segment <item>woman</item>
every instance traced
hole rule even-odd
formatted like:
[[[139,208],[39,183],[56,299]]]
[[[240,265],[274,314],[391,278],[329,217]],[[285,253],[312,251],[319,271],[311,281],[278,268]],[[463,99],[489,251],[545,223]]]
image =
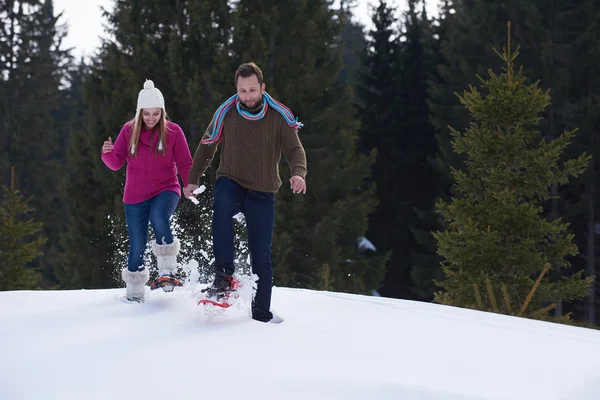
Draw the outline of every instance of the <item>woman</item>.
[[[177,177],[177,172],[181,177],[184,186],[188,184],[188,177],[192,164],[192,159],[185,135],[178,125],[167,120],[163,95],[154,85],[153,81],[147,80],[138,95],[137,110],[134,119],[124,124],[114,144],[110,137],[103,144],[101,158],[107,167],[115,171],[120,169],[127,160],[126,178],[123,199],[126,219],[130,240],[130,248],[127,268],[122,270],[122,277],[126,285],[126,297],[128,301],[144,302],[145,284],[149,278],[149,270],[143,266],[143,258],[148,239],[148,223],[151,223],[156,239],[152,244],[152,250],[157,259],[158,267],[158,279],[152,283],[151,288],[163,287],[166,292],[182,284],[174,277],[180,245],[179,240],[172,235],[169,221],[181,196],[181,189]]]

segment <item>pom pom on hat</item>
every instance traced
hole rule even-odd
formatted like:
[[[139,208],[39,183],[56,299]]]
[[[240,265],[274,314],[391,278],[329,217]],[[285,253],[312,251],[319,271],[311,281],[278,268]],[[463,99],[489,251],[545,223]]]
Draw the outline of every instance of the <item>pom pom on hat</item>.
[[[160,108],[165,110],[165,105],[164,98],[160,90],[155,87],[153,80],[146,80],[143,86],[143,88],[139,93],[138,97],[136,113],[139,113],[140,110],[144,108]]]

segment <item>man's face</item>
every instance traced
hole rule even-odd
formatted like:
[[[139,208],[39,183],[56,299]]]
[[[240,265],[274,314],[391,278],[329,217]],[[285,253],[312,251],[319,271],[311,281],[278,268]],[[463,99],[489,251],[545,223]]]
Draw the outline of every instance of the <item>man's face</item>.
[[[254,74],[249,77],[243,77],[239,76],[237,83],[237,92],[239,99],[243,105],[250,109],[257,107],[262,101],[262,94],[265,88],[265,84],[259,84],[258,77]]]

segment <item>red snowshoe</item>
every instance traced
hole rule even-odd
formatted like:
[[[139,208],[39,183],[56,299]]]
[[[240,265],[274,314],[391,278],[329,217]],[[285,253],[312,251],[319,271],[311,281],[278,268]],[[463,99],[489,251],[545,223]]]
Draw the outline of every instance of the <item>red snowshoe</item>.
[[[236,290],[240,287],[240,283],[238,280],[234,279],[232,275],[227,275],[223,272],[217,270],[214,282],[213,282],[212,286],[206,288],[201,291],[206,297],[199,300],[197,305],[211,305],[223,308],[228,308],[232,305],[229,301],[231,295],[232,296],[237,297]]]

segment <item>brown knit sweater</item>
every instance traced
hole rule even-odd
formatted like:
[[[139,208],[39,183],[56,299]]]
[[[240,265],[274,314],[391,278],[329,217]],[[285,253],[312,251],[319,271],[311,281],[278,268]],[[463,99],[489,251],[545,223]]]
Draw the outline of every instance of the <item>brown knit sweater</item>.
[[[223,176],[228,177],[248,189],[266,192],[277,192],[282,183],[279,173],[279,168],[282,152],[287,159],[292,175],[298,175],[305,179],[307,171],[307,165],[305,151],[295,130],[287,125],[282,115],[270,107],[263,118],[257,121],[250,121],[241,116],[236,109],[232,108],[224,117],[220,146],[222,147],[219,166],[216,172],[216,178]],[[189,183],[198,184],[213,159],[218,147],[217,144],[205,145],[200,142],[194,154],[193,165],[189,175]],[[213,122],[211,121],[202,139],[208,138]],[[256,114],[262,106],[249,111]]]

